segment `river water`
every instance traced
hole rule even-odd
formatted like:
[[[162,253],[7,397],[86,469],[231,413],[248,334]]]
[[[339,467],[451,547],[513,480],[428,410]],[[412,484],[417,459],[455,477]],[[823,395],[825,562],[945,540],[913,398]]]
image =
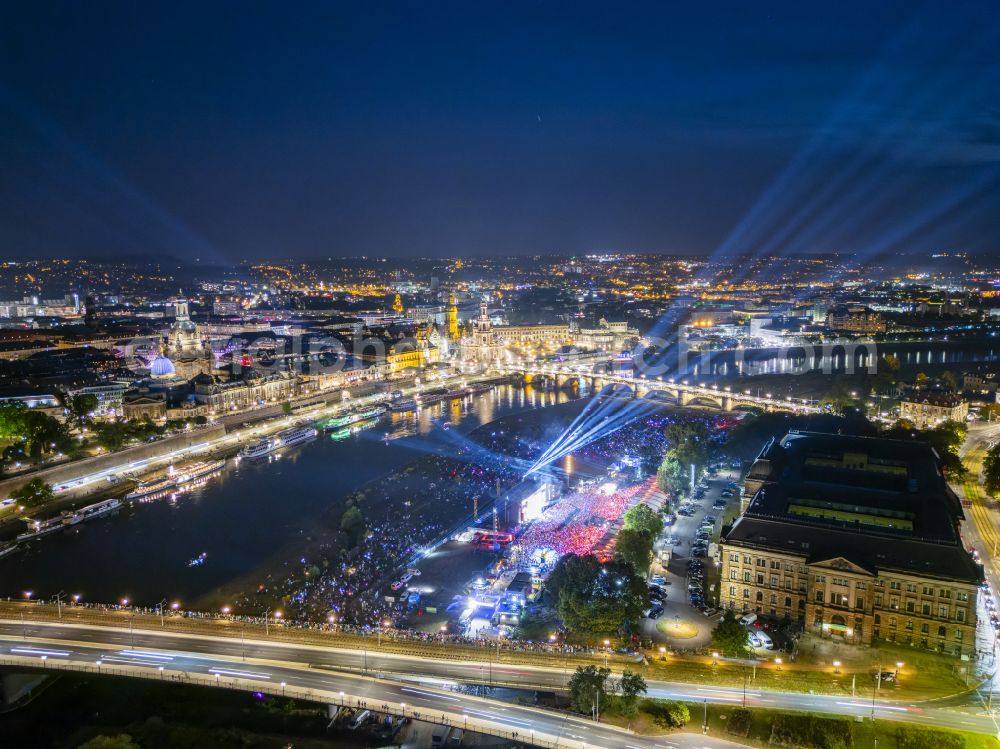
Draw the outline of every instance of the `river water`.
[[[415,459],[421,452],[438,449],[447,443],[441,426],[463,433],[509,414],[572,400],[573,394],[503,385],[464,400],[438,403],[413,414],[386,414],[376,427],[336,442],[322,433],[315,441],[281,451],[279,459],[259,463],[230,460],[224,471],[197,488],[178,497],[129,505],[113,516],[100,518],[35,541],[0,562],[0,597],[19,598],[29,590],[35,598],[47,598],[61,591],[94,602],[114,602],[126,598],[141,605],[154,606],[162,599],[189,604],[257,568],[273,556],[309,536],[316,520],[358,487]],[[205,563],[189,567],[190,561],[205,553]]]
[[[897,358],[903,371],[915,371],[921,368],[947,366],[962,370],[974,368],[978,365],[994,365],[1000,358],[1000,345],[995,338],[929,342],[895,342],[811,345],[699,352],[684,351],[676,368],[678,372],[667,371],[668,376],[684,372],[696,377],[726,377],[792,374],[815,370],[838,374],[874,370],[879,357],[891,355]]]

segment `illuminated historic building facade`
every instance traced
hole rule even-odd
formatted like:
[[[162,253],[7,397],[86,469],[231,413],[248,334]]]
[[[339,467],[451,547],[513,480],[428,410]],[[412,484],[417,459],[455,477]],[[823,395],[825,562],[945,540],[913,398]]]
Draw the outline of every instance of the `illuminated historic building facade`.
[[[940,474],[933,451],[923,444],[825,434],[790,432],[782,441],[768,443],[747,477],[746,493],[751,495],[741,516],[722,532],[720,602],[726,608],[801,622],[809,632],[867,645],[883,640],[934,650],[956,656],[975,653],[976,602],[983,571],[962,544],[959,529],[964,516],[959,502]]]

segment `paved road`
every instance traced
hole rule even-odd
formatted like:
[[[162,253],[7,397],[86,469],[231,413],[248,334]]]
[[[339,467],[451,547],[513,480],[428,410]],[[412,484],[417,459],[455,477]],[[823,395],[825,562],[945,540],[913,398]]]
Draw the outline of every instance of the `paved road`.
[[[719,619],[719,614],[709,618],[689,604],[687,565],[697,532],[706,516],[713,515],[716,519],[713,541],[717,541],[717,536],[726,510],[712,510],[713,503],[720,498],[728,483],[738,476],[729,469],[721,469],[715,477],[706,478],[708,487],[703,498],[691,500],[697,505],[693,516],[677,515],[673,525],[664,529],[662,538],[676,537],[680,543],[671,546],[672,557],[666,577],[669,584],[666,589],[667,598],[663,605],[664,611],[658,620],[643,619],[640,625],[643,637],[678,648],[695,648],[707,646],[710,640],[711,631]],[[669,637],[657,628],[659,622],[684,622],[696,626],[698,634],[687,639]],[[704,591],[714,606],[718,599],[718,591]],[[701,561],[708,567],[712,567],[713,559],[705,556]],[[738,495],[727,499],[727,504],[739,501]]]
[[[537,737],[554,737],[564,747],[637,749],[735,749],[739,744],[692,734],[656,738],[640,736],[578,716],[503,703],[450,690],[440,679],[423,679],[400,683],[296,665],[282,666],[256,657],[274,653],[262,653],[248,642],[247,660],[210,656],[185,648],[191,644],[174,637],[168,648],[150,648],[140,632],[135,646],[122,642],[102,644],[67,643],[57,640],[12,640],[6,635],[0,638],[0,657],[9,655],[38,659],[39,666],[46,668],[75,666],[114,672],[122,668],[147,669],[151,678],[176,679],[179,674],[193,674],[202,681],[213,678],[223,689],[234,679],[274,695],[304,689],[326,694],[333,704],[367,708],[375,712],[397,712],[394,708],[402,704],[404,714],[420,720],[461,725],[463,716],[470,731],[476,729],[475,721],[484,721],[501,734],[530,744]],[[297,657],[315,655],[296,651],[283,655]]]
[[[263,685],[284,681],[290,685],[341,690],[379,700],[393,700],[431,709],[487,710],[472,696],[455,692],[459,685],[517,685],[556,689],[565,686],[569,670],[482,662],[432,660],[422,657],[281,643],[137,630],[131,633],[120,628],[103,628],[71,624],[4,621],[0,622],[0,655],[24,655],[23,647],[62,653],[49,659],[66,658],[92,663],[99,659],[108,664],[121,662],[157,668],[169,656],[171,665],[209,675],[213,668],[256,674]],[[908,704],[880,701],[873,704],[877,719],[911,721],[930,726],[939,726],[996,734],[1000,732],[994,719],[966,698]],[[561,731],[587,731],[587,742],[611,746],[655,746],[648,741],[630,736],[626,742],[616,733],[585,719],[506,705],[487,709],[495,719],[507,725],[523,725],[546,731],[558,723]],[[871,698],[750,690],[745,695],[747,706],[808,710],[853,716],[870,716],[873,709]],[[735,705],[744,701],[743,689],[650,680],[648,696]],[[155,657],[135,656],[135,652],[159,654]],[[395,680],[388,683],[370,678],[380,676]]]
[[[961,497],[965,497],[972,505],[966,508],[967,521],[963,526],[962,532],[967,546],[975,548],[978,552],[983,565],[985,577],[994,593],[1000,590],[1000,557],[997,550],[1000,545],[1000,518],[994,501],[988,498],[981,485],[981,475],[982,461],[990,445],[1000,438],[1000,423],[992,424],[975,423],[970,425],[966,440],[959,452],[971,474],[960,484],[952,484],[953,490]],[[977,629],[977,649],[985,653],[995,652],[996,640],[988,619],[989,615],[984,607],[985,599],[980,595],[978,614],[981,624]],[[1000,670],[995,669],[996,657],[987,657],[980,665],[981,670],[994,673],[994,688],[1000,687]]]

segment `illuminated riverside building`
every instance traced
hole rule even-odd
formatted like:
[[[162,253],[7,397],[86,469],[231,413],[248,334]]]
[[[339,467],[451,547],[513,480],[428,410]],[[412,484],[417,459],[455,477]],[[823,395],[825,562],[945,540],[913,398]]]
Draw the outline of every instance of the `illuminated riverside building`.
[[[900,419],[909,420],[919,429],[930,428],[949,420],[964,422],[968,414],[968,404],[962,396],[948,392],[920,391],[911,391],[900,399]]]
[[[480,302],[480,313],[478,319],[473,321],[471,332],[462,339],[460,347],[460,355],[463,360],[486,364],[503,361],[512,355],[511,349],[522,348],[547,348],[554,349],[564,345],[573,345],[575,338],[568,324],[554,324],[507,326],[494,326],[489,316],[486,300]]]
[[[866,307],[852,306],[839,306],[831,309],[827,312],[826,321],[827,326],[834,331],[861,334],[869,334],[882,333],[886,331],[886,324],[881,314]]]
[[[267,404],[287,401],[297,393],[297,379],[294,373],[285,371],[273,372],[262,372],[256,369],[249,369],[241,379],[227,380],[204,373],[194,378],[192,382],[195,400],[198,404],[206,406],[212,414],[254,408]]]
[[[743,513],[723,531],[720,543],[721,564],[720,605],[739,612],[751,612],[802,623],[808,632],[870,646],[881,639],[955,655],[975,654],[976,602],[983,571],[962,544],[959,527],[964,515],[959,501],[943,478],[934,451],[927,445],[901,441],[792,431],[781,440],[768,442],[745,478]]]

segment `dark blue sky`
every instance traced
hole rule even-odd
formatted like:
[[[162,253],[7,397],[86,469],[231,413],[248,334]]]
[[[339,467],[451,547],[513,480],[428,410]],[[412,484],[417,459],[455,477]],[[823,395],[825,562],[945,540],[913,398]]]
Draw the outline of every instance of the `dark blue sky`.
[[[856,251],[867,254],[943,248],[995,251],[1000,247],[1000,21],[994,2],[939,3],[516,3],[162,3],[5,3],[0,10],[0,257],[165,254],[220,260],[371,254],[424,255],[570,253],[611,250],[681,253]]]

